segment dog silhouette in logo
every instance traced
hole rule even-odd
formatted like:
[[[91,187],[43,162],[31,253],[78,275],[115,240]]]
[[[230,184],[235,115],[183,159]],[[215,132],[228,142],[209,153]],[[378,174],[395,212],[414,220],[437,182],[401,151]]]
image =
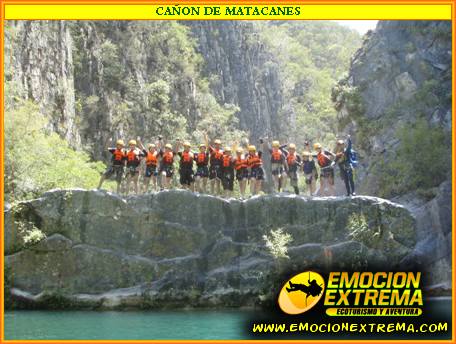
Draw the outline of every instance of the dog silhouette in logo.
[[[316,280],[311,280],[309,284],[309,277],[307,281],[308,285],[305,284],[293,283],[289,280],[289,287],[285,287],[288,293],[292,292],[299,291],[303,292],[305,294],[306,306],[307,304],[307,297],[311,296],[314,297],[319,296],[321,293],[323,288],[319,285],[317,284]],[[309,276],[310,278],[310,274],[309,272]]]

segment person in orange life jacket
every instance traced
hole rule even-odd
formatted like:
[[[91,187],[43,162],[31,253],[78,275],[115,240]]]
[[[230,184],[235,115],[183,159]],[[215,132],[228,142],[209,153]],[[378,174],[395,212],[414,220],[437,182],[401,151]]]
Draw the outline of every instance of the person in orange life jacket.
[[[220,187],[222,175],[222,171],[221,167],[223,162],[223,151],[221,148],[221,142],[218,138],[214,142],[214,147],[210,146],[209,145],[210,159],[209,178],[210,182],[211,194],[220,194]],[[208,143],[207,134],[206,136],[206,140]]]
[[[139,194],[138,193],[139,166],[141,161],[141,157],[143,157],[143,153],[136,147],[137,143],[136,140],[130,140],[129,145],[130,149],[126,152],[127,160],[127,176],[126,193],[128,194],[130,190],[130,185],[132,181],[135,194]]]
[[[205,144],[199,144],[199,153],[194,153],[194,159],[197,165],[197,169],[195,175],[195,190],[201,193],[206,192],[207,181],[209,174],[208,164],[209,160],[209,154],[207,150],[207,143]]]
[[[159,152],[156,147],[156,144],[152,143],[148,144],[148,149],[147,151],[140,140],[139,140],[138,144],[142,151],[145,157],[145,161],[146,167],[144,177],[143,191],[145,194],[148,190],[151,179],[152,179],[152,188],[155,192],[157,189],[157,177],[158,173],[157,169],[159,156]]]
[[[352,150],[352,144],[350,136],[348,134],[347,139],[347,146],[345,146],[344,140],[338,140],[336,144],[335,153],[336,157],[335,162],[339,165],[340,173],[341,177],[344,182],[346,188],[347,196],[356,196],[355,190],[353,174],[353,169],[350,158]]]
[[[317,152],[317,156],[316,154],[318,164],[320,167],[320,188],[318,192],[319,196],[334,196],[335,192],[334,185],[334,170],[333,166],[334,164],[333,160],[336,156],[328,150],[324,150],[320,143],[315,143],[314,147]]]
[[[261,191],[262,183],[264,176],[264,171],[262,165],[262,151],[257,152],[255,145],[250,145],[248,148],[247,165],[249,170],[250,190],[252,195],[256,195]]]
[[[191,146],[189,142],[183,142],[183,150],[181,153],[179,150],[181,144],[179,140],[177,146],[178,154],[180,158],[180,166],[179,170],[180,178],[180,183],[184,189],[188,189],[193,191],[194,174],[193,167],[194,157],[194,153],[190,151]]]
[[[227,146],[224,151],[222,167],[222,184],[224,191],[225,195],[228,199],[230,197],[233,190],[234,182],[235,168],[234,170],[235,165],[234,158],[231,153],[232,151],[231,147]]]
[[[234,161],[234,168],[236,172],[236,179],[238,182],[241,195],[243,199],[245,195],[246,184],[249,176],[248,169],[247,160],[244,156],[243,153],[243,149],[239,147],[239,148],[236,149],[236,157]]]
[[[272,141],[272,148],[267,147],[267,144],[265,144],[271,155],[271,165],[273,181],[274,185],[274,189],[280,192],[283,180],[286,176],[287,167],[286,162],[285,155],[282,150],[286,146],[280,146],[279,141]]]
[[[124,149],[124,140],[117,140],[115,148],[108,148],[108,150],[112,155],[111,164],[102,175],[99,182],[98,189],[100,189],[105,179],[108,179],[115,174],[117,186],[117,193],[120,193],[120,187],[124,171],[125,161],[126,161],[126,157]],[[112,142],[111,138],[108,142]]]
[[[303,171],[307,188],[309,191],[309,195],[312,196],[314,195],[316,188],[316,181],[318,178],[318,174],[314,159],[312,155],[309,151],[305,150],[302,154],[303,159],[302,164]]]
[[[175,152],[173,152],[172,144],[168,143],[164,145],[164,150],[160,149],[159,156],[160,154],[161,158],[159,170],[159,174],[161,178],[161,188],[168,189],[170,188],[174,172],[174,160]]]
[[[285,155],[288,169],[288,173],[283,178],[283,182],[282,189],[285,190],[288,178],[290,181],[290,185],[293,187],[295,194],[299,194],[298,181],[298,170],[301,165],[301,156],[296,153],[296,144],[292,143],[288,145],[288,151],[284,147],[282,150]]]

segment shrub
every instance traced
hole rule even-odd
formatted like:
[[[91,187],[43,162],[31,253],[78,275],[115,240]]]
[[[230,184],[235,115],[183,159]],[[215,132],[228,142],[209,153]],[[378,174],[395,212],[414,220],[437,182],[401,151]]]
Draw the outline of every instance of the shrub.
[[[275,259],[282,258],[289,258],[287,254],[287,245],[293,241],[292,236],[288,233],[284,233],[282,228],[278,228],[280,229],[270,231],[270,236],[264,234],[263,238],[266,242],[266,246]]]
[[[451,136],[445,132],[443,128],[430,126],[423,118],[411,125],[409,124],[398,128],[396,132],[396,137],[400,140],[395,155],[389,153],[388,158],[376,164],[376,173],[379,177],[379,188],[383,197],[390,197],[413,190],[425,190],[437,186],[444,181],[451,170],[450,166],[451,162],[451,154],[450,150],[451,142]]]
[[[9,202],[34,197],[49,189],[77,187],[90,188],[96,187],[100,174],[106,166],[100,162],[91,162],[88,154],[73,150],[65,140],[47,130],[48,119],[40,113],[37,106],[29,101],[21,101],[6,109],[5,114],[5,192],[5,199]]]

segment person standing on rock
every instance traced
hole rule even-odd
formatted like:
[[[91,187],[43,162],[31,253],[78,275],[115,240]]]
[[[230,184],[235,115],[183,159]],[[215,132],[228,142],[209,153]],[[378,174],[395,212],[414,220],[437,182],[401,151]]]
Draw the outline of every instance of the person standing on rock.
[[[127,158],[124,149],[124,141],[120,139],[116,142],[116,148],[108,148],[108,150],[112,155],[111,164],[102,175],[99,182],[98,189],[100,189],[105,179],[109,179],[112,175],[116,174],[115,175],[117,186],[117,193],[120,194],[120,188],[124,171],[125,162]],[[108,140],[111,144],[112,139]]]
[[[290,185],[293,187],[295,194],[299,195],[298,180],[298,171],[301,164],[301,156],[296,153],[296,144],[292,143],[288,145],[288,151],[284,148],[282,149],[286,157],[286,165],[288,169],[287,173],[283,179],[283,184],[282,189],[285,190],[287,183],[287,179],[291,180],[290,181]]]
[[[175,152],[173,152],[172,144],[168,143],[164,145],[164,150],[160,150],[161,161],[160,164],[159,173],[161,180],[161,189],[170,189],[174,171],[174,160]]]
[[[127,159],[127,173],[126,194],[128,195],[130,191],[130,185],[132,181],[133,183],[134,194],[138,194],[139,167],[141,159],[144,155],[136,146],[138,141],[130,139],[129,144],[130,150],[126,153]]]
[[[356,196],[355,189],[353,173],[353,168],[351,160],[352,154],[352,142],[350,137],[348,134],[347,139],[347,144],[346,146],[344,140],[338,140],[336,144],[335,153],[336,158],[335,161],[339,166],[340,172],[341,177],[344,182],[346,189],[346,196]]]
[[[319,196],[335,196],[334,179],[334,170],[333,166],[334,164],[333,160],[335,156],[331,151],[323,149],[321,143],[315,143],[314,147],[317,152],[317,161],[320,167],[320,183]]]
[[[309,151],[305,150],[302,154],[303,159],[302,163],[302,167],[305,179],[306,186],[309,191],[309,195],[312,196],[315,194],[316,188],[316,182],[318,178],[318,172],[312,155]]]
[[[140,140],[138,140],[138,144],[142,151],[145,158],[146,167],[144,176],[143,191],[145,193],[147,192],[152,179],[152,188],[155,192],[157,189],[157,179],[158,173],[157,169],[159,156],[159,152],[157,149],[156,144],[152,143],[148,144],[148,149],[147,151]]]
[[[193,165],[194,161],[194,154],[191,150],[191,144],[187,141],[183,143],[183,151],[181,152],[179,151],[181,143],[178,139],[177,147],[176,149],[180,158],[179,170],[180,178],[180,183],[183,188],[188,190],[193,191],[194,175]]]
[[[209,180],[210,180],[211,194],[220,194],[222,174],[223,152],[221,148],[221,140],[217,139],[214,142],[214,147],[209,146],[210,157]],[[208,142],[207,134],[206,136],[206,141]]]
[[[227,146],[224,151],[222,166],[222,185],[224,190],[224,194],[226,198],[231,197],[233,191],[234,181],[234,172],[235,160],[231,153],[232,151],[231,147]]]
[[[283,152],[283,148],[287,146],[280,146],[279,141],[272,141],[272,148],[268,147],[266,143],[264,145],[264,149],[268,149],[271,155],[271,165],[273,181],[274,185],[274,189],[279,192],[281,191],[284,180],[287,176],[286,172],[288,167],[287,168],[285,155]]]
[[[199,152],[194,154],[194,159],[196,163],[197,167],[195,178],[195,191],[202,193],[206,192],[207,185],[207,181],[209,174],[208,164],[209,160],[209,154],[207,150],[208,144],[207,142],[204,144],[200,144],[199,148]]]
[[[264,179],[264,174],[262,158],[262,151],[257,152],[255,145],[251,145],[247,148],[249,152],[247,158],[247,163],[249,171],[250,190],[252,195],[256,195],[261,191],[262,183]]]
[[[243,149],[240,147],[236,149],[236,157],[234,161],[234,168],[236,172],[236,180],[238,181],[241,197],[241,198],[245,198],[245,194],[246,184],[249,176],[248,169],[247,159],[243,156]]]

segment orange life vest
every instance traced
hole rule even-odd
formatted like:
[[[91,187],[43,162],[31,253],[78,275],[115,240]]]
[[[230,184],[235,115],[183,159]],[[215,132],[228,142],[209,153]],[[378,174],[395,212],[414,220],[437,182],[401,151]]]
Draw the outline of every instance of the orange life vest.
[[[287,157],[287,164],[290,166],[295,164],[297,159],[296,154],[293,154],[289,153]]]
[[[248,160],[240,158],[236,158],[234,164],[236,170],[241,170],[239,169],[248,168],[247,161]]]
[[[137,153],[136,150],[129,150],[127,154],[127,159],[129,163],[135,162],[139,163],[139,158]]]
[[[193,162],[193,157],[191,152],[189,152],[183,151],[181,155],[181,162],[188,164]]]
[[[213,149],[211,153],[211,157],[214,159],[221,160],[223,159],[223,151],[219,149]]]
[[[232,156],[224,155],[223,158],[223,167],[231,167],[232,165]]]
[[[320,167],[326,167],[330,164],[331,160],[324,154],[322,152],[318,153],[317,158]]]
[[[146,161],[146,165],[151,165],[156,166],[157,164],[157,152],[151,153],[153,152],[148,151],[147,154]]]
[[[198,153],[196,158],[197,164],[198,165],[207,165],[207,154],[205,153]]]
[[[113,158],[115,162],[120,162],[124,159],[125,155],[122,149],[116,149],[113,153]]]
[[[163,155],[163,162],[166,164],[171,165],[173,162],[174,156],[173,152],[169,151],[171,152],[164,152]]]
[[[280,163],[282,158],[282,152],[279,150],[273,150],[271,154],[271,162],[276,163]]]
[[[258,154],[256,153],[253,155],[249,155],[247,159],[247,161],[248,167],[253,168],[254,168],[258,167],[262,165],[262,161]]]

